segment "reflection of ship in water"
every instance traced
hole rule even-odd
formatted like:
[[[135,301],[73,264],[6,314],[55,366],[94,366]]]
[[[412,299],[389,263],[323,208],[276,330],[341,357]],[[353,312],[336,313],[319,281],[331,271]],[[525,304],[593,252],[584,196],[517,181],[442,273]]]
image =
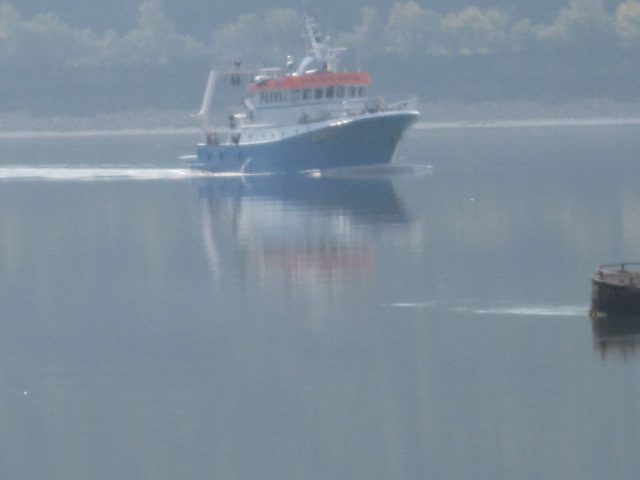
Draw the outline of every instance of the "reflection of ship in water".
[[[403,226],[403,228],[386,228],[384,238],[388,239],[400,231],[406,232],[412,226],[389,178],[372,179],[320,178],[297,176],[210,177],[199,184],[199,194],[203,201],[203,236],[211,265],[216,276],[228,276],[235,272],[262,282],[285,278],[312,287],[325,283],[335,283],[352,275],[371,277],[375,264],[375,239],[385,226]]]
[[[626,357],[636,354],[636,349],[640,348],[640,317],[636,316],[592,316],[592,324],[595,348],[600,352],[603,359],[611,356],[622,357]]]

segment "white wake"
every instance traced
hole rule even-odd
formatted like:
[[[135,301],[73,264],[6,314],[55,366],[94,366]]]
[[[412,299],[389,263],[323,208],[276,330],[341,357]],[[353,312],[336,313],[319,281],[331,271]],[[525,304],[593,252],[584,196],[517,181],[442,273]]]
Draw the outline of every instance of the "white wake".
[[[583,306],[548,306],[542,305],[538,306],[534,305],[515,305],[511,306],[501,306],[485,308],[455,308],[454,311],[463,312],[474,314],[485,315],[538,316],[561,316],[580,317],[588,314],[588,309]]]
[[[88,181],[111,180],[176,180],[212,176],[212,173],[188,168],[168,168],[121,166],[116,167],[108,166],[86,166],[2,166],[0,170],[0,181],[36,180],[53,181]]]

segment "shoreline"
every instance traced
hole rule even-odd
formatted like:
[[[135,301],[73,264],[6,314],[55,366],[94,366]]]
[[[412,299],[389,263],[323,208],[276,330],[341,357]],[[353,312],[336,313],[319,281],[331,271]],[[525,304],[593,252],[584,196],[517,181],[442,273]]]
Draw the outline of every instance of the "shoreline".
[[[414,129],[425,130],[501,128],[570,127],[613,126],[640,125],[640,117],[617,118],[613,117],[601,117],[597,118],[557,118],[522,120],[463,121],[424,121],[416,123]],[[149,128],[96,129],[76,130],[30,130],[0,131],[0,139],[23,139],[100,137],[131,136],[197,135],[201,133],[200,129],[191,127],[172,128],[168,127],[153,127]]]
[[[418,122],[414,128],[421,129],[447,129],[470,128],[517,128],[528,127],[532,128],[537,127],[577,127],[600,126],[611,126],[640,125],[640,117],[619,118],[607,117],[599,118],[556,118],[525,120],[506,120],[484,121],[468,121],[428,122]]]
[[[76,130],[63,130],[57,131],[53,130],[35,131],[0,131],[0,139],[23,139],[46,138],[85,137],[129,136],[147,136],[170,135],[198,135],[201,131],[196,128],[170,128],[158,127],[156,128],[140,128],[118,129],[98,129]]]
[[[421,116],[415,129],[492,128],[574,126],[618,126],[640,124],[640,103],[625,103],[607,99],[586,99],[578,101],[556,104],[546,104],[527,101],[484,102],[468,103],[453,101],[420,102],[418,106]],[[0,139],[23,139],[124,136],[201,135],[199,123],[190,112],[183,110],[140,109],[84,116],[62,115],[38,115],[25,112],[12,112],[0,113]],[[213,113],[213,124],[225,129],[227,125],[227,117],[221,110]]]

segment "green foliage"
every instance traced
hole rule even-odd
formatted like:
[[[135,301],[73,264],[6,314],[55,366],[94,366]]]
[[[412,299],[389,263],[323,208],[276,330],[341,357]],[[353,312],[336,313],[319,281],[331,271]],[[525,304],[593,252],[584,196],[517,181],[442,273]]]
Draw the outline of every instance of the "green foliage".
[[[422,99],[435,98],[496,100],[502,98],[612,97],[618,100],[640,98],[640,88],[635,80],[640,72],[640,0],[626,0],[613,9],[604,7],[603,0],[571,0],[544,24],[528,18],[513,18],[514,9],[469,7],[444,13],[424,7],[424,2],[410,0],[396,2],[386,12],[372,6],[363,7],[360,18],[352,19],[353,28],[332,33],[331,46],[347,48],[342,64],[344,68],[365,68],[373,73],[382,91],[400,90],[420,95]],[[118,101],[104,100],[109,105],[153,102],[154,107],[171,97],[171,107],[197,104],[209,67],[228,68],[235,59],[250,67],[283,66],[289,54],[299,61],[307,52],[301,11],[271,8],[240,15],[236,20],[217,27],[208,39],[196,38],[192,32],[180,33],[161,0],[144,0],[138,10],[138,20],[127,30],[106,29],[102,31],[69,25],[54,13],[40,13],[25,19],[12,3],[0,3],[0,82],[0,109],[24,108],[31,104],[59,106],[84,90],[98,109],[96,90],[107,100],[109,88]],[[320,18],[322,27],[331,28],[331,20]]]
[[[224,25],[213,32],[213,42],[209,45],[191,35],[178,33],[172,21],[166,16],[162,0],[146,0],[140,5],[137,26],[130,31],[122,33],[107,29],[99,34],[88,28],[75,28],[65,23],[54,13],[42,13],[25,20],[12,4],[5,2],[0,5],[0,60],[6,65],[39,65],[112,67],[125,66],[163,65],[200,58],[204,60],[213,53],[215,63],[226,64],[238,58],[250,64],[264,66],[282,63],[287,55],[303,56],[303,26],[300,13],[289,9],[270,9],[242,15],[235,22]],[[640,48],[640,3],[634,0],[622,2],[612,14],[607,13],[602,0],[571,0],[568,6],[559,11],[554,21],[546,25],[535,25],[528,19],[512,19],[506,11],[495,8],[485,9],[470,7],[444,14],[425,8],[413,0],[403,3],[397,1],[385,15],[373,7],[363,7],[360,22],[350,31],[337,33],[334,43],[355,50],[360,58],[376,61],[391,55],[416,61],[425,60],[429,56],[483,55],[543,48],[591,48],[600,41],[610,48]]]
[[[241,59],[246,63],[256,66],[270,66],[283,63],[287,55],[299,53],[291,50],[298,49],[303,40],[303,24],[299,13],[286,9],[271,9],[261,12],[241,15],[236,23],[226,25],[214,33],[213,54],[216,64],[230,65],[234,60]]]

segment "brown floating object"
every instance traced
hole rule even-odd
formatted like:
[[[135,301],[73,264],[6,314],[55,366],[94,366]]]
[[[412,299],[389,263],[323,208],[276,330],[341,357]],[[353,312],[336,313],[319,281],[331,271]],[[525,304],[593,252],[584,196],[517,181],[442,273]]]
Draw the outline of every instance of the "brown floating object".
[[[629,266],[640,268],[640,263],[634,262],[627,262],[619,264],[601,265],[592,279],[592,296],[591,315],[595,317],[602,316],[640,316],[640,271],[628,270]]]

